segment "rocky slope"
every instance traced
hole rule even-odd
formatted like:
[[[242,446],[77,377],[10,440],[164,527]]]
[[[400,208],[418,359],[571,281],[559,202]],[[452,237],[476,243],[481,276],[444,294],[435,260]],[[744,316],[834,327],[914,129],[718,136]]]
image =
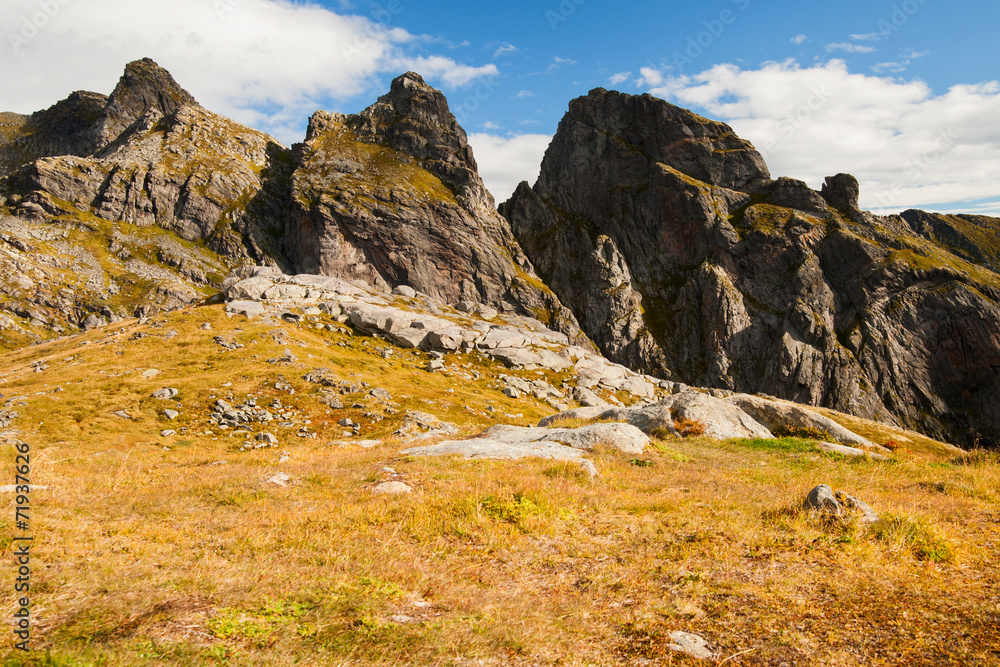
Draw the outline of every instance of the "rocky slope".
[[[890,421],[963,442],[1000,443],[1000,278],[995,273],[996,225],[973,219],[908,212],[902,216],[879,217],[858,210],[858,181],[844,174],[828,179],[821,193],[792,178],[772,180],[759,154],[724,124],[713,122],[649,96],[631,96],[599,89],[573,102],[545,156],[537,184],[523,183],[501,209],[539,273],[577,317],[583,329],[609,358],[643,371],[699,385],[767,394]]]
[[[534,316],[575,337],[578,331],[574,317],[539,279],[486,191],[465,135],[440,92],[426,85],[419,75],[409,73],[393,80],[390,92],[360,114],[349,116],[318,112],[311,118],[306,143],[297,147],[291,199],[284,241],[285,250],[298,271],[361,280],[381,286],[409,285],[433,297],[453,303],[469,300]]]
[[[247,264],[264,264],[387,286],[407,284],[452,303],[468,300],[542,319],[587,346],[572,315],[538,278],[482,184],[465,134],[449,111],[445,97],[411,73],[394,80],[390,93],[359,115],[344,116],[319,112],[312,118],[306,143],[290,150],[264,134],[206,110],[163,69],[147,58],[130,64],[110,97],[82,91],[30,117],[13,114],[0,115],[0,200],[3,229],[25,247],[10,246],[0,258],[0,303],[10,316],[0,322],[0,344],[11,347],[77,327],[183,305],[213,294],[231,267]]]

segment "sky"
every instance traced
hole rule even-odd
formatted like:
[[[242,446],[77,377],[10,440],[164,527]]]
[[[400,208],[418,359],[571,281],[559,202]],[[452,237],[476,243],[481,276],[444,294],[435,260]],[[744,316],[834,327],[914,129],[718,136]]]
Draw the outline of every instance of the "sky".
[[[909,208],[1000,215],[1000,42],[994,36],[1000,21],[1000,3],[988,0],[841,0],[833,4],[782,0],[635,1],[583,0],[506,0],[502,3],[441,0],[158,0],[4,0],[0,9],[1,110],[27,113],[47,107],[78,89],[110,93],[127,62],[149,56],[165,68],[207,108],[269,133],[287,145],[303,139],[308,118],[317,108],[348,113],[360,111],[386,92],[393,77],[412,69],[446,94],[453,112],[468,133],[484,180],[498,202],[505,200],[522,179],[534,183],[545,151],[570,100],[600,86],[635,94],[649,93],[729,124],[764,155],[772,175],[799,178],[818,190],[825,177],[846,171],[860,179],[862,207],[888,214]]]

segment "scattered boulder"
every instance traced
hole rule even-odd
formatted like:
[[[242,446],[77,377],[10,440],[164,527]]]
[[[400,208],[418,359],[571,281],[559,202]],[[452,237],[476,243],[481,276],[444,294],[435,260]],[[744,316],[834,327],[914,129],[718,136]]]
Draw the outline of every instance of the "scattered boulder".
[[[375,494],[396,495],[408,494],[412,493],[412,488],[406,484],[398,481],[391,481],[380,484],[372,489]]]
[[[166,400],[171,399],[178,395],[179,391],[173,388],[165,388],[158,390],[152,394],[152,398],[162,400]]]
[[[399,285],[393,289],[393,294],[398,296],[402,296],[406,298],[414,298],[417,294],[416,290],[409,286],[405,285]]]
[[[744,394],[736,394],[724,400],[737,406],[773,432],[788,431],[796,429],[811,429],[827,433],[839,443],[876,451],[887,452],[888,450],[852,432],[826,417],[795,403]]]
[[[273,484],[280,487],[287,487],[291,483],[292,479],[288,474],[284,473],[278,473],[268,479],[264,482],[268,484]]]
[[[815,511],[825,515],[836,517],[842,517],[851,512],[860,513],[862,521],[866,523],[873,523],[879,520],[879,517],[870,506],[858,499],[843,492],[834,492],[832,488],[827,485],[819,485],[812,489],[803,503],[803,509]]]
[[[629,454],[641,454],[650,443],[650,438],[637,428],[629,424],[601,423],[570,429],[529,428],[501,425],[494,426],[483,433],[481,437],[492,440],[512,444],[529,442],[548,441],[557,442],[578,449],[590,451],[601,445]]]
[[[714,658],[715,654],[708,648],[708,644],[705,639],[698,635],[682,631],[674,631],[670,633],[671,644],[666,645],[668,649],[678,652],[681,652],[701,660],[709,660]]]
[[[180,412],[170,409],[166,409],[163,414],[168,420],[173,420],[179,417]]]
[[[885,455],[865,450],[838,444],[825,442],[817,442],[817,446],[820,450],[852,457],[868,457],[877,460],[886,460],[889,458]]]

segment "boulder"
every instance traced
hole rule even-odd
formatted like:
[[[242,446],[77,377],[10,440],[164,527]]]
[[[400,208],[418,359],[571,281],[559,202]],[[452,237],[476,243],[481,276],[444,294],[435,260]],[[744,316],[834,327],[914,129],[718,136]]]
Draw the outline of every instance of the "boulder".
[[[738,394],[725,399],[745,412],[773,432],[782,429],[808,428],[826,432],[839,443],[850,445],[874,451],[887,452],[888,450],[852,432],[828,418],[797,404],[744,394]]]
[[[546,441],[558,442],[575,448],[590,451],[599,446],[617,450],[627,454],[642,454],[650,442],[649,437],[637,428],[629,424],[601,423],[570,429],[530,428],[500,425],[494,426],[484,432],[482,437],[492,440],[511,443]]]

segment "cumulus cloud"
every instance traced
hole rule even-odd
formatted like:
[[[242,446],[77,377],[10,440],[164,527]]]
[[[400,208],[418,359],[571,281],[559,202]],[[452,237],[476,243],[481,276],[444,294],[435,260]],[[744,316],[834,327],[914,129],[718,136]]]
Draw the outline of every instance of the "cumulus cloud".
[[[791,43],[798,45],[801,45],[809,40],[808,36],[803,34],[799,34],[791,39]]]
[[[25,113],[47,107],[78,88],[110,94],[126,63],[148,55],[164,67],[206,107],[273,134],[285,142],[299,140],[308,114],[318,108],[373,91],[382,77],[414,68],[446,87],[458,87],[498,72],[494,65],[471,67],[443,57],[419,55],[420,39],[395,25],[399,10],[377,9],[365,16],[342,15],[313,4],[295,3],[284,0],[175,0],[152,4],[123,0],[7,0],[0,4],[0,24],[9,29],[0,46],[0,71],[5,72],[5,85],[0,92],[0,109]]]
[[[994,120],[1000,116],[1000,82],[956,86],[936,94],[925,82],[851,73],[841,59],[805,68],[792,60],[744,70],[734,65],[719,65],[692,76],[646,75],[646,81],[662,80],[649,91],[679,105],[699,108],[712,117],[726,121],[761,151],[774,175],[798,177],[818,189],[824,177],[841,172],[853,173],[862,183],[862,205],[875,210],[894,211],[916,206],[953,211],[973,206],[962,202],[996,201],[1000,177],[1000,128]]]
[[[524,134],[505,137],[486,133],[476,133],[468,135],[484,182],[498,204],[508,199],[520,182],[525,180],[532,184],[537,180],[542,159],[552,137],[544,134]]]
[[[632,72],[623,72],[612,75],[609,80],[611,85],[617,85],[626,81],[632,76]]]

